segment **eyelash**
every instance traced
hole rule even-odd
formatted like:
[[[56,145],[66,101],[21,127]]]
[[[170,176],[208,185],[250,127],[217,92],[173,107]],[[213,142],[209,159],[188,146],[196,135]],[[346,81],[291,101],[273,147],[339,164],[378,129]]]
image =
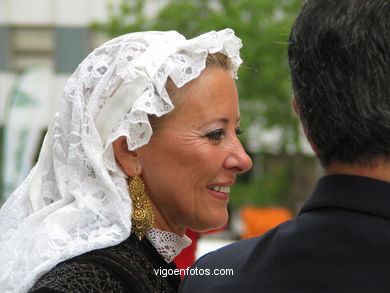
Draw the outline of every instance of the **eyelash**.
[[[205,135],[206,138],[211,141],[219,141],[223,135],[224,136],[226,134],[225,130],[221,128],[213,131]],[[235,134],[238,136],[242,134],[243,132],[238,126],[235,130]]]

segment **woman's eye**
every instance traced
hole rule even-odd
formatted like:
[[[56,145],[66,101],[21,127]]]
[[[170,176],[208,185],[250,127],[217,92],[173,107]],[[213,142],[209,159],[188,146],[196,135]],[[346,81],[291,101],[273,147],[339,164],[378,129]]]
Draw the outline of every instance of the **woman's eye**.
[[[235,129],[235,132],[237,136],[241,135],[244,131],[240,129],[242,128],[238,127]]]
[[[211,141],[217,141],[221,139],[224,134],[225,136],[225,131],[222,129],[218,129],[216,130],[211,132],[205,135],[205,137]]]

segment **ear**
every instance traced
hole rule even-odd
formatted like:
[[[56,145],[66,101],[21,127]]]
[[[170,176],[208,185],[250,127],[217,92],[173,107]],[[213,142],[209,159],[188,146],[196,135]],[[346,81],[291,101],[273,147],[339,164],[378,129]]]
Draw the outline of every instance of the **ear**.
[[[307,129],[304,126],[301,121],[302,128],[307,139],[312,149],[317,155],[319,154],[319,150],[317,146],[316,146],[308,135]],[[292,99],[292,105],[295,112],[299,119],[300,119],[300,114],[298,106],[296,100],[295,96],[293,96]]]
[[[298,108],[295,96],[293,96],[292,99],[292,104],[294,111],[299,118],[299,108]]]
[[[126,174],[131,177],[141,174],[142,170],[142,167],[140,163],[139,156],[136,151],[129,151],[125,136],[121,136],[113,142],[113,149],[116,160]]]

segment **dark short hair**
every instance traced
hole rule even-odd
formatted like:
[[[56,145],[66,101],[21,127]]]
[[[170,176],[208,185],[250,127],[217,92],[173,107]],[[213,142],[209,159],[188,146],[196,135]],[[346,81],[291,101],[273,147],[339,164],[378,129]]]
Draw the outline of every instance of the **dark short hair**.
[[[390,158],[390,0],[307,0],[292,28],[289,40],[288,53],[293,87],[302,123],[309,137],[319,150],[319,158],[323,166],[327,167],[332,161],[355,164],[368,165],[377,157]]]

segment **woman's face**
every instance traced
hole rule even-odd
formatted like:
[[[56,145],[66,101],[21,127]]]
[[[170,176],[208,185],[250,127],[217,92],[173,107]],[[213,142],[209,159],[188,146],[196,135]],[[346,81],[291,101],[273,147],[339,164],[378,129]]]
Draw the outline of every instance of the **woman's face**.
[[[244,150],[237,136],[239,132],[239,115],[238,96],[235,84],[229,73],[217,68],[207,68],[200,76],[183,87],[175,91],[175,98],[178,102],[175,110],[162,119],[148,144],[137,151],[142,169],[142,177],[145,183],[147,194],[151,200],[155,214],[157,227],[182,234],[187,227],[199,231],[221,227],[227,222],[227,206],[230,194],[230,187],[234,184],[237,173],[242,173],[251,168],[252,164],[251,160]]]

